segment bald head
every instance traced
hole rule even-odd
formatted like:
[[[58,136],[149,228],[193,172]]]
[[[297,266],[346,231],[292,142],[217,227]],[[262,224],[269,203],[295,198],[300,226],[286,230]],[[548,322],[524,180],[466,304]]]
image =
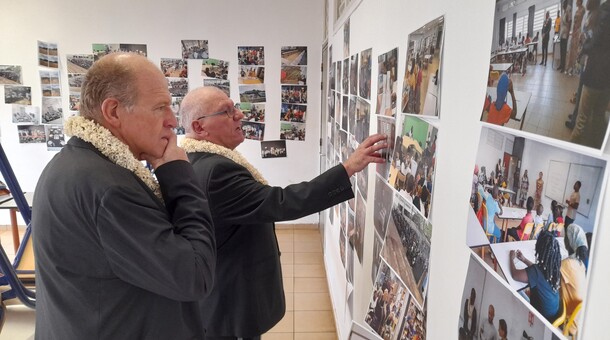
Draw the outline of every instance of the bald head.
[[[103,57],[95,63],[88,71],[83,82],[81,89],[81,94],[80,115],[94,120],[98,122],[102,122],[102,112],[101,108],[103,101],[109,98],[114,98],[127,108],[131,108],[137,100],[138,91],[137,86],[137,82],[139,74],[145,74],[151,72],[157,72],[161,74],[160,70],[151,62],[145,57],[131,53],[112,53]]]
[[[193,131],[192,122],[202,116],[210,113],[209,111],[213,109],[214,104],[221,100],[224,100],[228,98],[222,90],[212,86],[204,86],[189,92],[184,98],[180,106],[180,115],[181,123],[185,130],[187,136],[192,137]]]

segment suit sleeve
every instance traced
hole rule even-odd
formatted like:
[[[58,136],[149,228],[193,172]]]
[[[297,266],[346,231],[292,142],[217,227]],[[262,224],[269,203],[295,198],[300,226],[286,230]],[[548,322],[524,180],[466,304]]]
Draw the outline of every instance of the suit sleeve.
[[[354,197],[349,178],[343,165],[335,166],[311,181],[290,185],[285,188],[275,187],[264,185],[255,180],[244,167],[228,161],[217,164],[210,173],[208,190],[210,199],[213,205],[213,214],[228,223],[243,224],[274,222],[295,219],[315,213]]]
[[[141,288],[177,301],[193,301],[201,299],[208,295],[212,289],[216,258],[216,248],[212,221],[207,202],[202,191],[196,185],[194,173],[190,164],[184,161],[174,161],[157,168],[156,175],[160,184],[167,210],[160,209],[159,203],[141,188],[116,186],[108,190],[102,199],[97,218],[99,235],[111,268],[116,275],[123,280]]]

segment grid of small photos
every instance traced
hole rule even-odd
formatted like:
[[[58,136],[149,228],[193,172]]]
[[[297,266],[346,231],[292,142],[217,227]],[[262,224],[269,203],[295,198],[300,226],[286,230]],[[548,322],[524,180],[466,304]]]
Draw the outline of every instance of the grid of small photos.
[[[426,337],[426,308],[432,231],[431,210],[434,188],[436,149],[438,137],[438,119],[424,120],[419,112],[396,113],[400,100],[422,99],[422,104],[433,97],[422,94],[427,91],[420,84],[438,74],[442,46],[443,16],[430,22],[410,35],[408,45],[408,59],[421,67],[417,69],[407,68],[406,80],[414,72],[416,82],[413,88],[407,87],[411,92],[398,97],[398,47],[377,55],[378,71],[377,77],[376,108],[371,108],[370,101],[375,91],[371,86],[373,54],[371,48],[349,55],[349,20],[344,27],[343,59],[329,63],[327,164],[329,168],[347,159],[369,134],[371,119],[376,119],[377,133],[387,134],[389,147],[381,153],[386,162],[375,165],[374,197],[367,197],[368,179],[367,169],[357,174],[354,183],[355,198],[334,208],[329,215],[330,222],[339,219],[339,256],[346,271],[347,290],[353,296],[354,284],[353,277],[355,258],[361,263],[364,255],[372,251],[372,269],[370,274],[373,285],[369,306],[363,323],[384,339]],[[364,249],[365,221],[368,200],[373,206],[373,249]],[[347,297],[348,315],[352,315],[349,297]],[[352,247],[356,257],[351,259]],[[391,323],[388,314],[394,316]]]
[[[281,48],[281,99],[280,122],[280,139],[291,140],[304,141],[305,137],[307,113],[307,47],[303,46],[285,46]]]
[[[238,46],[237,50],[238,62],[238,81],[241,109],[244,115],[242,122],[242,129],[244,133],[244,138],[259,141],[264,141],[265,125],[265,113],[266,93],[264,79],[265,81],[265,50],[263,46]]]

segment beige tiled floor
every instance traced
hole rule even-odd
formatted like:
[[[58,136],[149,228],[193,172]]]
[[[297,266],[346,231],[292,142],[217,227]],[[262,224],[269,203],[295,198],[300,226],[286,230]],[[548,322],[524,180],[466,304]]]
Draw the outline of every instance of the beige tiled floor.
[[[336,330],[325,272],[321,242],[321,237],[317,229],[298,229],[278,228],[277,233],[282,254],[281,259],[287,305],[286,315],[275,327],[262,337],[265,340],[337,340]],[[0,340],[6,339],[17,340],[34,338],[34,329],[35,311],[19,305],[8,306],[6,321],[0,336]],[[0,227],[0,241],[9,258],[13,258],[15,252],[13,248],[11,231]]]
[[[312,229],[278,229],[277,234],[282,254],[281,258],[287,304],[287,311],[285,316],[275,327],[262,337],[263,340],[314,340],[337,339],[335,325],[324,266],[321,238],[318,230]]]

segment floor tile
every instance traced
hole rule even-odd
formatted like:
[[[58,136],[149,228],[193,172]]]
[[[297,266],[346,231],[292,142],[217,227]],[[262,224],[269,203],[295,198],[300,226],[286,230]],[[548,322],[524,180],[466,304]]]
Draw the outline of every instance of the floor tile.
[[[294,328],[295,332],[331,332],[335,331],[334,317],[332,311],[294,311]]]
[[[327,280],[326,278],[308,278],[294,277],[294,293],[307,292],[316,292],[327,293],[329,292]]]
[[[322,252],[322,246],[321,241],[317,240],[313,241],[309,241],[295,240],[294,243],[294,252]]]
[[[292,333],[267,333],[262,336],[261,340],[290,340],[294,339],[294,334]]]
[[[305,277],[322,278],[326,277],[324,265],[318,264],[311,265],[294,265],[294,277]]]
[[[294,255],[293,259],[294,259],[293,263],[296,264],[323,264],[324,262],[324,256],[322,252],[295,252]]]
[[[309,310],[310,311],[332,311],[332,307],[329,295],[328,293],[294,293],[293,297],[294,299],[294,310],[299,311]]]
[[[294,312],[290,311],[289,313],[288,310],[285,314],[284,318],[273,327],[268,333],[283,333],[294,332]]]
[[[294,340],[337,340],[337,336],[335,332],[328,332],[326,333],[295,333],[294,336]]]

